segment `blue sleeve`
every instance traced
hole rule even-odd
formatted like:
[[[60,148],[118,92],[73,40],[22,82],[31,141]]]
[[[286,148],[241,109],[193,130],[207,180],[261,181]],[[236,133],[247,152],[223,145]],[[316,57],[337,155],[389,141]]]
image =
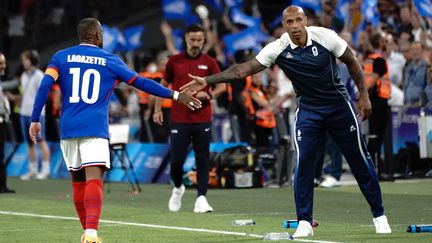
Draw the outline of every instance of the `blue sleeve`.
[[[172,93],[173,91],[165,87],[153,80],[138,76],[134,79],[132,79],[130,85],[131,85],[141,90],[153,95],[165,98],[170,98],[172,97]]]
[[[115,55],[114,54],[110,60],[112,60],[112,62],[113,63],[109,64],[109,67],[113,73],[117,76],[120,81],[130,84],[134,78],[135,77],[139,75],[134,71],[129,69],[129,67],[117,56]]]
[[[55,81],[53,77],[49,75],[44,75],[43,80],[42,78],[41,84],[36,95],[32,113],[32,122],[39,122],[41,112],[48,98],[49,93],[51,89],[51,88]]]

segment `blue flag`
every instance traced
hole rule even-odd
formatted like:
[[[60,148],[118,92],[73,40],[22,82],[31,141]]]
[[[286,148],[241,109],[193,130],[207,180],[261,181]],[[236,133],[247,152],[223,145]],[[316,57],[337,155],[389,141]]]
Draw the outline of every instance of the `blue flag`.
[[[173,20],[186,19],[189,15],[191,11],[191,6],[188,0],[162,0],[162,8],[163,14],[165,19],[169,20]]]
[[[321,1],[319,0],[293,0],[292,3],[292,5],[296,5],[301,7],[304,8],[309,8],[313,10],[314,10],[315,13],[317,13],[321,11]]]
[[[126,50],[129,51],[139,48],[142,44],[141,37],[144,30],[144,27],[141,25],[136,25],[138,26],[134,26],[124,29],[124,31],[123,31],[126,42]]]
[[[225,0],[225,4],[228,8],[235,7],[241,7],[243,4],[243,0]]]
[[[366,21],[371,23],[373,26],[378,27],[378,26],[380,22],[380,15],[378,12],[377,6],[378,4],[377,0],[364,0],[361,6],[362,15]]]
[[[432,1],[430,0],[414,0],[414,3],[418,11],[421,15],[425,17],[432,18]]]
[[[221,3],[222,0],[205,0],[204,2],[211,6],[212,8],[220,13],[223,13],[224,9]]]
[[[109,52],[113,52],[115,49],[118,43],[118,31],[115,30],[115,29],[105,25],[102,25],[103,31],[103,49]]]
[[[350,18],[349,10],[350,0],[339,0],[336,6],[336,18],[337,18],[342,21],[344,21],[346,27],[349,24],[350,20],[351,16]]]
[[[115,51],[126,51],[127,45],[127,39],[126,41],[125,37],[121,31],[116,27],[111,27],[112,32],[115,34],[117,42],[115,47],[114,50]]]
[[[257,52],[261,50],[261,43],[268,40],[269,36],[265,33],[260,30],[259,26],[255,26],[236,33],[224,36],[223,39],[226,47],[227,53],[232,55],[238,50],[253,49]]]
[[[282,24],[281,22],[282,20],[282,13],[281,13],[275,17],[269,24],[269,27],[273,29]]]
[[[184,42],[183,44],[183,39],[184,33],[182,29],[173,29],[172,32],[172,36],[174,44],[177,50],[183,50]]]
[[[233,7],[232,9],[231,7],[230,14],[231,20],[233,23],[245,25],[245,26],[250,27],[261,25],[260,24],[261,21],[260,18],[249,16],[244,13],[237,8]]]
[[[192,24],[200,24],[201,22],[200,18],[195,14],[190,14],[184,21],[184,25],[187,26],[188,26]]]

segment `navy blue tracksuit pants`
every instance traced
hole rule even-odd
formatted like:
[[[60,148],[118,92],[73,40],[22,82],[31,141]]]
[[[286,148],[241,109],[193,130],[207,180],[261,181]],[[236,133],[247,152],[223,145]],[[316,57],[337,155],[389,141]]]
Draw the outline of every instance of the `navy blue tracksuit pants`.
[[[211,123],[199,123],[183,124],[175,123],[171,125],[170,137],[171,153],[172,160],[170,174],[176,188],[181,187],[183,176],[183,167],[189,148],[189,144],[192,142],[196,163],[198,196],[206,195],[208,187],[209,173],[209,155],[211,135]]]
[[[305,108],[300,104],[296,112],[293,133],[297,156],[294,186],[296,208],[298,220],[305,220],[312,223],[313,197],[315,171],[316,152],[320,146],[324,146],[322,137],[325,136],[325,131],[328,131],[346,159],[356,180],[363,194],[370,206],[374,218],[384,214],[384,209],[382,203],[381,191],[377,175],[375,171],[374,164],[366,148],[367,148],[357,117],[357,113],[351,102],[345,102],[330,107],[314,108]]]

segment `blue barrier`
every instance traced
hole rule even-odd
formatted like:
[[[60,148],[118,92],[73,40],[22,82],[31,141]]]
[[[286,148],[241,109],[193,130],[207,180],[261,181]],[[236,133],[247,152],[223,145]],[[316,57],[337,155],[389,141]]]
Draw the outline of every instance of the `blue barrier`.
[[[169,144],[139,143],[131,143],[126,145],[126,150],[129,157],[133,164],[134,169],[140,183],[150,183],[161,165],[162,161],[167,155],[169,151]],[[7,168],[7,172],[8,176],[20,176],[26,173],[28,169],[28,153],[26,144],[22,142],[12,156]],[[55,142],[48,142],[51,153],[51,162],[50,166],[51,174],[51,178],[58,179],[70,178],[70,175],[66,167],[59,144]],[[126,182],[128,178],[126,177],[125,172],[121,167],[120,159],[116,156],[112,162],[112,168],[109,174],[109,181]],[[238,145],[240,143],[212,143],[210,146],[210,152],[220,152],[226,148]],[[188,155],[184,167],[185,172],[192,170],[195,166],[195,160],[194,153],[192,150]],[[158,178],[157,183],[169,183],[170,178],[169,173],[169,165],[164,168],[163,172]],[[16,144],[8,143],[5,146],[6,155],[12,153]],[[39,168],[41,164],[39,147],[37,145],[37,151],[39,159]]]

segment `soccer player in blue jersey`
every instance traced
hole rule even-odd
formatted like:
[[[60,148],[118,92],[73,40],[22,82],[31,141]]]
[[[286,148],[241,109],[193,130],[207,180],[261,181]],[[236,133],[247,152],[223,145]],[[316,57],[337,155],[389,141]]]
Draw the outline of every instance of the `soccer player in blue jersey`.
[[[32,121],[29,131],[32,141],[36,143],[41,131],[41,126],[39,122],[41,111],[46,101],[51,87],[55,82],[59,83],[62,95],[62,109],[60,121],[61,135],[61,147],[66,164],[71,173],[73,190],[74,204],[84,231],[81,242],[101,242],[97,236],[98,224],[102,206],[102,177],[105,170],[110,168],[108,121],[109,103],[113,88],[120,82],[124,82],[150,94],[166,98],[170,98],[183,104],[193,110],[201,107],[201,102],[186,91],[181,92],[173,91],[162,86],[152,80],[140,77],[136,72],[129,70],[124,62],[116,55],[108,53],[101,48],[103,43],[102,34],[102,28],[97,19],[87,18],[80,21],[77,28],[77,32],[80,44],[57,52],[52,58],[46,70],[35,100],[32,116]]]
[[[370,206],[373,217],[376,233],[391,233],[391,229],[384,214],[380,187],[372,159],[366,149],[366,145],[360,127],[357,112],[362,120],[367,119],[371,113],[371,106],[365,85],[362,68],[347,43],[333,31],[322,27],[306,27],[307,19],[302,9],[297,6],[288,6],[283,13],[282,24],[286,32],[278,39],[266,45],[256,57],[245,63],[235,65],[221,73],[203,78],[189,75],[194,80],[180,89],[201,90],[206,85],[241,79],[258,72],[274,64],[278,65],[292,82],[297,94],[297,107],[293,134],[297,155],[294,188],[297,217],[299,221],[299,225],[293,237],[305,237],[313,235],[312,224],[315,154],[318,147],[323,146],[321,137],[328,131],[341,150],[349,164],[363,194]],[[359,91],[359,95],[357,103],[357,111],[353,106],[344,84],[339,77],[336,64],[336,58],[342,60],[347,66],[351,76],[355,82]]]

